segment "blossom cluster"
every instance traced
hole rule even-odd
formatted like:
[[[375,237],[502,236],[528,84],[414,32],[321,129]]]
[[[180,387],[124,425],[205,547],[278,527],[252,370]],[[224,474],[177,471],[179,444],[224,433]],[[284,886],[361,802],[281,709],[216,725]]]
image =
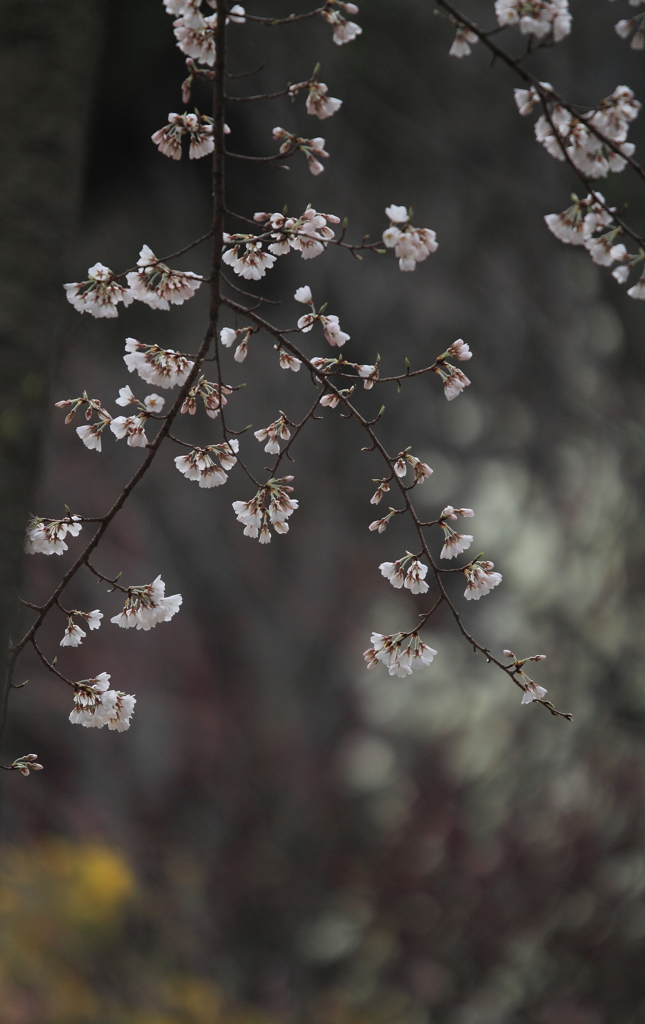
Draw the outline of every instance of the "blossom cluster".
[[[362,34],[362,28],[357,24],[346,19],[340,10],[351,15],[356,15],[360,9],[356,4],[342,0],[328,0],[325,10],[321,12],[322,16],[333,28],[333,42],[340,46],[352,41]]]
[[[236,454],[239,449],[239,441],[234,438],[219,444],[192,449],[187,455],[175,457],[174,461],[177,468],[188,480],[197,481],[200,488],[210,488],[222,485],[227,481],[228,477],[225,470],[230,470],[237,462]],[[214,459],[219,459],[219,465]]]
[[[547,226],[557,238],[567,244],[585,247],[596,264],[608,267],[617,264],[612,271],[612,275],[621,285],[627,282],[631,269],[641,266],[641,278],[626,291],[630,298],[645,300],[645,253],[641,250],[636,254],[629,254],[624,243],[618,240],[623,233],[620,224],[612,227],[614,210],[606,205],[604,196],[595,190],[583,200],[572,194],[573,204],[560,214],[545,215]],[[601,234],[593,234],[608,227],[611,229]]]
[[[425,580],[428,570],[428,566],[418,560],[408,551],[404,557],[394,562],[384,562],[379,565],[381,573],[395,589],[407,588],[414,594],[422,594],[427,592],[429,588]]]
[[[213,127],[213,118],[195,113],[168,113],[168,124],[154,133],[151,138],[162,154],[174,160],[180,160],[182,156],[182,138],[187,135],[189,141],[189,159],[199,159],[213,152],[214,148]],[[230,130],[228,126],[224,124],[224,133],[229,134]]]
[[[223,261],[233,269],[235,273],[244,278],[254,280],[262,278],[275,262],[277,257],[289,253],[292,249],[300,252],[302,259],[311,259],[323,253],[329,240],[334,238],[334,230],[328,225],[340,223],[336,215],[319,213],[310,207],[299,217],[289,217],[283,213],[270,214],[262,212],[254,213],[254,220],[266,228],[264,235],[234,234],[224,234],[224,244],[232,244],[233,248],[224,250]],[[262,248],[266,239],[271,239],[266,253]]]
[[[315,74],[310,80],[289,86],[289,96],[294,97],[303,90],[307,90],[306,109],[308,114],[315,116],[322,120],[331,116],[339,110],[343,101],[328,95],[328,88],[326,84],[317,81]]]
[[[82,639],[88,634],[74,621],[74,617],[78,617],[82,618],[90,630],[96,630],[100,627],[103,614],[98,608],[90,612],[84,612],[76,610],[71,612],[68,617],[68,623],[61,641],[59,645],[63,647],[67,646],[76,647],[82,643]]]
[[[391,205],[384,211],[390,220],[390,227],[383,232],[383,241],[387,248],[394,248],[395,255],[399,260],[399,267],[401,271],[412,271],[416,269],[416,264],[425,260],[429,255],[437,250],[436,233],[430,229],[420,229],[413,227],[410,221],[411,213],[403,206]]]
[[[369,670],[381,663],[387,667],[390,675],[402,678],[430,664],[438,652],[421,641],[416,633],[385,635],[375,632],[371,636],[372,647],[363,653]]]
[[[450,526],[448,520],[457,521],[457,517],[472,518],[474,514],[473,510],[468,508],[460,508],[456,509],[449,505],[445,507],[440,516],[440,522],[444,535],[444,544],[439,557],[446,559],[451,559],[462,553],[469,548],[475,538],[471,535],[458,533]]]
[[[321,324],[326,339],[331,346],[342,347],[351,336],[340,330],[339,319],[337,315],[324,314],[322,308],[317,314],[314,305],[311,290],[308,285],[297,289],[294,295],[294,299],[302,304],[311,306],[311,312],[300,317],[297,323],[298,329],[304,333],[310,332],[317,321]]]
[[[173,270],[157,259],[149,246],[143,245],[137,263],[138,270],[126,273],[127,288],[117,283],[116,277],[110,269],[99,263],[88,269],[88,280],[64,284],[68,301],[81,313],[86,312],[97,318],[114,317],[118,315],[117,305],[121,302],[127,306],[137,299],[155,309],[169,310],[171,304],[179,305],[193,296],[203,281],[196,273]]]
[[[521,115],[528,116],[539,101],[546,109],[536,122],[534,128],[536,138],[555,159],[562,161],[568,158],[585,177],[595,179],[607,176],[609,172],[619,173],[624,169],[635,148],[627,139],[630,124],[636,119],[641,106],[628,86],[617,86],[613,93],[604,99],[591,111],[575,115],[549,96],[552,88],[548,82],[540,83],[542,97],[536,88],[514,90],[516,104]]]
[[[231,387],[210,382],[202,374],[196,383],[188,392],[181,408],[181,414],[187,413],[194,416],[197,409],[197,399],[201,397],[207,415],[212,419],[217,418],[221,408],[227,404],[227,397],[232,391]]]
[[[281,127],[275,127],[272,133],[274,139],[281,142],[279,150],[280,155],[286,157],[298,151],[302,152],[306,157],[309,169],[312,175],[317,176],[325,170],[318,157],[326,158],[330,157],[325,148],[325,139],[321,137],[311,139],[298,136]]]
[[[495,0],[495,13],[500,26],[518,25],[521,33],[525,35],[531,35],[538,39],[543,39],[551,33],[554,42],[558,43],[571,32],[571,17],[568,0]]]
[[[448,349],[437,358],[432,370],[439,375],[443,384],[445,397],[449,401],[453,400],[471,383],[468,377],[457,367],[448,362],[449,357],[461,361],[468,361],[472,356],[469,345],[459,338],[447,348]]]
[[[112,617],[110,621],[123,628],[134,628],[147,631],[162,622],[170,620],[177,612],[182,603],[182,597],[179,593],[168,597],[165,596],[165,584],[159,575],[153,582],[146,585],[129,587],[123,610],[117,615]]]
[[[187,379],[194,365],[193,361],[187,357],[178,353],[171,349],[163,349],[156,345],[146,345],[133,338],[126,338],[124,361],[129,371],[138,373],[141,378],[149,384],[167,389],[183,385]]]
[[[79,724],[87,728],[102,728],[107,725],[110,730],[121,732],[128,730],[136,701],[136,697],[109,688],[111,675],[103,671],[97,677],[75,683],[74,706],[68,718],[72,724]]]
[[[57,520],[34,517],[29,521],[26,533],[25,552],[29,554],[61,555],[69,548],[64,539],[67,535],[74,537],[78,536],[82,527],[81,517],[69,514],[63,518]]]
[[[290,528],[287,520],[298,507],[298,500],[288,497],[294,488],[290,486],[293,476],[289,475],[281,478],[272,478],[248,501],[236,501],[232,503],[238,521],[244,524],[244,535],[257,539],[262,544],[270,543],[271,539],[270,523],[277,534],[286,534]]]

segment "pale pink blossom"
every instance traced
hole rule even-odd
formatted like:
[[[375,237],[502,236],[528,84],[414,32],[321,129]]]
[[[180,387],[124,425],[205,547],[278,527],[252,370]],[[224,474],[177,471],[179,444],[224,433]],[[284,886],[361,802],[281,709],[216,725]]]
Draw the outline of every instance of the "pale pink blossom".
[[[383,233],[383,242],[387,248],[394,248],[395,254],[399,260],[399,268],[403,271],[413,271],[417,263],[423,261],[438,248],[435,232],[429,229],[416,229],[408,222],[408,213],[405,207],[391,206],[386,209],[386,214],[390,216],[391,224]]]
[[[416,594],[422,594],[427,592],[429,588],[425,581],[425,577],[428,571],[428,566],[413,558],[408,569],[404,584],[405,588],[410,589],[411,593]]]
[[[304,87],[308,91],[306,103],[306,107],[307,113],[320,119],[325,119],[331,116],[341,108],[342,100],[328,96],[328,86],[314,80],[313,81],[290,87],[290,92],[293,96]]]
[[[499,26],[518,25],[521,33],[541,39],[552,33],[554,42],[559,42],[571,32],[571,16],[568,5],[568,0],[495,0],[495,12]]]
[[[310,305],[313,304],[313,299],[310,287],[307,285],[298,288],[294,294],[294,298],[297,302]]]
[[[380,503],[384,495],[390,491],[389,481],[383,479],[379,481],[378,486],[376,491],[370,500],[370,503],[375,505]]]
[[[441,558],[450,559],[462,553],[469,548],[475,538],[471,535],[459,534],[452,529],[446,522],[442,522],[441,525],[444,532],[444,544],[440,556]]]
[[[471,46],[478,42],[478,36],[473,32],[465,27],[457,28],[456,35],[448,54],[458,58],[462,58],[471,54]]]
[[[336,10],[326,9],[320,12],[322,16],[333,28],[333,42],[337,45],[342,45],[352,41],[362,34],[362,29],[359,25],[344,18],[340,12]],[[353,4],[340,4],[346,11],[353,14],[358,12],[358,8]]]
[[[138,400],[134,395],[129,385],[126,386],[119,389],[119,396],[114,403],[124,408],[131,403],[138,404]]]
[[[472,352],[471,352],[468,344],[461,339],[458,339],[449,346],[446,353],[460,361],[466,361],[472,358]]]

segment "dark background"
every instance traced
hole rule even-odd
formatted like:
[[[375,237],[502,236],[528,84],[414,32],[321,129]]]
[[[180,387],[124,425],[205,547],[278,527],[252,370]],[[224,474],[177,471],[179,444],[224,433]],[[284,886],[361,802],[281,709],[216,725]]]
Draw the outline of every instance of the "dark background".
[[[252,495],[239,470],[224,488],[205,492],[182,479],[164,453],[108,533],[95,564],[138,584],[160,574],[185,603],[177,618],[150,633],[117,633],[107,621],[120,605],[88,576],[71,587],[71,606],[104,609],[106,624],[76,651],[60,651],[61,668],[79,678],[109,670],[117,687],[138,695],[132,729],[123,735],[72,728],[69,692],[26,658],[18,671],[30,684],[12,695],[4,761],[33,748],[47,771],[2,779],[0,1023],[5,1024],[201,1024],[298,1020],[329,1024],[637,1024],[645,1019],[645,903],[642,469],[645,455],[642,308],[583,252],[562,245],[546,230],[542,216],[566,208],[576,180],[533,141],[532,123],[515,112],[510,71],[490,64],[480,44],[463,62],[447,57],[453,31],[422,0],[368,0],[359,14],[363,37],[338,49],[322,19],[278,30],[249,25],[231,30],[231,70],[267,67],[231,89],[264,92],[308,77],[315,62],[343,110],[322,124],[304,113],[304,101],[229,106],[230,147],[257,154],[273,152],[272,126],[326,137],[331,156],[318,179],[297,158],[288,172],[231,161],[227,202],[236,212],[315,208],[350,218],[350,235],[379,237],[389,203],[413,205],[415,223],[436,229],[441,248],[412,274],[401,275],[391,255],[357,261],[337,249],[310,263],[288,256],[263,281],[264,294],[286,300],[274,318],[287,326],[303,311],[290,300],[296,286],[308,283],[350,334],[348,357],[370,362],[379,351],[386,371],[429,362],[458,336],[474,348],[469,392],[447,405],[436,378],[359,397],[366,413],[387,405],[381,431],[391,452],[409,445],[436,470],[417,498],[434,515],[447,503],[475,507],[474,541],[505,575],[502,587],[464,615],[467,626],[490,648],[549,655],[535,673],[573,725],[520,702],[507,680],[469,652],[446,617],[426,632],[439,654],[428,671],[403,680],[365,671],[361,656],[371,632],[409,628],[424,603],[390,589],[376,567],[409,547],[408,527],[396,522],[383,537],[370,533],[372,481],[382,470],[355,427],[330,410],[297,443],[293,470],[300,506],[288,535],[263,548],[243,536],[229,503]],[[120,385],[143,390],[122,363],[124,337],[194,350],[204,329],[207,296],[160,314],[135,303],[114,321],[82,319],[65,302],[61,281],[79,279],[97,259],[119,271],[133,265],[143,242],[162,256],[203,233],[209,222],[208,161],[175,163],[160,156],[148,138],[178,105],[184,64],[159,0],[4,2],[7,147],[2,171],[8,216],[3,275],[3,504],[7,607],[15,603],[16,551],[27,508],[43,515],[102,512],[141,459],[136,450],[106,442],[102,456],[84,449],[52,402],[88,391],[112,408]],[[612,32],[626,4],[572,0],[573,36],[529,65],[574,101],[590,105],[625,83],[642,96],[642,59]],[[230,424],[259,428],[284,411],[295,420],[312,400],[308,380],[280,371],[269,339],[256,337],[243,367],[226,357],[227,380],[249,384],[228,402]],[[22,593],[34,601],[50,592],[70,556],[30,559]],[[643,229],[638,183],[624,172],[600,186]],[[213,425],[201,415],[180,427],[186,439],[213,439]],[[65,623],[52,615],[42,643],[53,656]],[[252,2],[249,11],[285,15],[302,4]],[[267,461],[251,433],[241,443],[258,472]],[[179,260],[184,269],[207,270],[207,246]],[[470,0],[472,16],[492,27],[492,3]],[[305,350],[327,355],[314,331]],[[202,86],[193,99],[204,112],[210,102]],[[642,124],[631,135],[642,153]]]

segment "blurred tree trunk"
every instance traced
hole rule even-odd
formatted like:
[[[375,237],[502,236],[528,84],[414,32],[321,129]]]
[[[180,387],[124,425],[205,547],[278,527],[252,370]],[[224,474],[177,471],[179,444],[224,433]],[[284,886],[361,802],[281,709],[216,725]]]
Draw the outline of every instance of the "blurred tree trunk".
[[[4,669],[4,659],[15,616],[22,569],[24,528],[38,476],[40,444],[47,400],[49,370],[64,307],[61,290],[67,244],[78,218],[87,117],[98,40],[99,0],[0,0],[0,123],[2,127],[2,148],[0,152],[0,233],[3,243],[0,253],[0,521],[0,668]]]

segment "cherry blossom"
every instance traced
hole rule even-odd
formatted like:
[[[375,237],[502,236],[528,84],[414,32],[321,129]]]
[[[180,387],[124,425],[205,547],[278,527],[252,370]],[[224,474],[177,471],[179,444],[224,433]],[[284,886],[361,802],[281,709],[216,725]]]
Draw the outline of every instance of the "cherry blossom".
[[[637,29],[630,43],[630,47],[635,50],[643,50],[645,47],[645,25],[643,19],[643,15],[639,15],[631,19],[624,19],[615,24],[614,28],[617,34],[623,39],[627,39],[635,28]]]
[[[472,357],[472,352],[471,352],[468,344],[461,339],[458,339],[449,346],[446,353],[447,354],[460,361],[469,361]]]
[[[394,472],[398,478],[405,478],[409,466],[413,469],[414,481],[415,484],[423,483],[434,471],[428,465],[409,453],[409,451],[399,453],[399,454],[393,465]]]
[[[195,113],[169,113],[168,118],[168,124],[154,133],[151,138],[161,153],[175,160],[180,160],[182,155],[182,138],[188,135],[189,143],[189,159],[199,159],[213,152],[214,148],[213,127],[213,118]],[[224,134],[230,134],[230,128],[224,124]]]
[[[370,503],[375,505],[380,503],[384,494],[388,493],[390,490],[389,482],[386,480],[380,480],[376,491],[370,500]]]
[[[129,587],[124,607],[121,613],[111,618],[111,622],[116,624],[123,628],[135,628],[139,630],[148,630],[162,622],[169,621],[177,612],[182,603],[182,596],[178,594],[169,597],[165,597],[165,584],[159,575],[151,584],[140,586]]]
[[[89,313],[96,318],[112,318],[118,316],[118,303],[122,302],[124,306],[129,306],[134,301],[134,296],[131,291],[118,284],[112,271],[100,263],[96,263],[88,269],[88,280],[64,284],[68,301],[81,313]]]
[[[146,345],[133,338],[127,338],[125,346],[126,352],[124,360],[130,372],[137,372],[142,379],[150,384],[167,389],[184,384],[194,366],[193,361],[171,349],[163,349],[156,345]]]
[[[405,677],[413,672],[429,665],[437,654],[437,651],[422,642],[416,633],[385,635],[375,632],[371,636],[372,647],[363,653],[369,670],[381,663],[387,667],[390,676]]]
[[[222,485],[228,480],[227,474],[224,470],[231,469],[237,462],[237,453],[239,449],[239,442],[236,438],[218,445],[211,445],[201,448],[194,449],[186,455],[176,457],[174,461],[177,468],[187,479],[197,481],[201,488],[210,488]],[[220,466],[215,462],[213,456],[219,458]]]
[[[146,417],[142,415],[140,416],[120,416],[112,419],[109,425],[116,438],[121,439],[126,438],[128,446],[137,447],[146,447],[149,442],[145,430]]]
[[[449,55],[459,58],[470,55],[472,51],[470,47],[478,42],[478,36],[473,32],[465,27],[457,28],[456,36],[449,50]]]
[[[28,522],[25,547],[25,552],[29,554],[62,555],[68,548],[64,540],[68,534],[72,537],[76,537],[80,533],[82,526],[79,515],[69,515],[61,519],[56,520],[34,517]]]
[[[376,364],[354,364],[358,374],[363,380],[363,386],[365,390],[370,390],[379,377],[380,369],[380,365],[378,361]]]
[[[287,476],[282,478],[271,478],[250,501],[236,501],[232,503],[238,521],[244,524],[244,535],[256,539],[261,543],[269,543],[271,539],[269,523],[277,533],[284,534],[288,532],[290,526],[286,521],[298,507],[298,501],[288,496],[294,489],[290,486],[293,476]]]
[[[449,401],[453,400],[471,383],[469,379],[460,369],[453,366],[440,356],[432,370],[439,375],[443,383],[445,397]]]
[[[428,585],[424,580],[429,568],[415,558],[408,552],[403,558],[393,562],[384,562],[379,565],[380,572],[391,584],[395,589],[408,588],[413,594],[424,593],[428,591]]]
[[[341,108],[343,100],[328,96],[328,88],[326,84],[314,81],[309,85],[306,106],[307,113],[311,115],[316,116],[320,119],[325,119],[331,116]]]
[[[413,227],[409,221],[409,216],[405,207],[393,205],[387,208],[385,212],[390,218],[390,227],[383,232],[383,241],[387,248],[394,248],[395,254],[399,260],[399,267],[401,271],[412,271],[416,268],[416,264],[423,261],[438,248],[435,232],[429,229],[418,229]]]
[[[197,408],[197,399],[201,397],[206,413],[210,418],[215,419],[219,414],[220,408],[227,404],[227,395],[232,394],[232,389],[228,386],[210,382],[202,375],[194,386],[189,391],[181,407],[181,413],[195,415]]]
[[[17,770],[24,776],[29,776],[31,770],[43,770],[43,765],[37,762],[38,754],[28,754],[20,757],[13,761],[11,767],[12,769]]]
[[[552,32],[554,42],[559,42],[571,32],[571,16],[568,5],[568,0],[495,0],[495,12],[499,26],[505,26],[519,24],[520,32],[526,35],[530,34],[540,40]]]
[[[300,360],[285,350],[276,346],[279,356],[280,368],[287,370],[291,370],[297,373],[300,369],[302,364]]]
[[[279,151],[280,155],[287,156],[299,150],[306,156],[310,172],[315,176],[323,172],[324,167],[317,158],[326,158],[330,155],[325,151],[325,139],[321,137],[310,139],[297,136],[280,127],[275,127],[272,133],[274,139],[282,142]]]
[[[241,254],[239,245],[235,245],[232,249],[225,250],[222,258],[225,263],[231,266],[235,273],[244,278],[251,280],[258,280],[265,276],[267,269],[271,268],[275,262],[276,257],[270,253],[262,251],[262,242],[247,242]]]
[[[334,237],[334,230],[328,225],[340,223],[336,215],[321,213],[310,207],[299,218],[289,217],[282,213],[271,214],[260,212],[254,213],[254,220],[270,229],[271,237],[275,240],[267,247],[275,256],[285,255],[292,249],[298,250],[304,260],[314,258],[324,252],[327,242]],[[249,236],[229,236],[233,239],[244,238]]]
[[[444,544],[440,556],[441,558],[450,559],[462,553],[469,548],[475,538],[472,535],[460,534],[455,531],[443,520],[441,526],[444,532]]]
[[[60,643],[60,647],[69,646],[76,647],[80,645],[83,639],[87,634],[80,626],[74,623],[72,618],[70,617],[63,637]]]
[[[468,581],[464,596],[469,600],[479,600],[481,596],[486,595],[502,581],[502,575],[497,572],[493,572],[494,564],[490,561],[475,561],[462,570]]]
[[[103,671],[97,677],[75,683],[74,707],[69,717],[70,722],[89,728],[103,728],[106,724],[110,730],[122,732],[128,729],[136,701],[135,697],[122,692],[108,689],[111,675]]]
[[[278,454],[280,451],[280,439],[286,441],[290,439],[291,435],[288,422],[284,414],[282,412],[279,418],[267,427],[253,432],[256,439],[261,442],[268,441],[263,450],[270,454]]]
[[[175,271],[159,261],[148,246],[143,245],[137,264],[140,271],[127,273],[128,284],[134,297],[155,309],[168,310],[171,304],[179,305],[188,299],[192,298],[202,282],[200,276],[192,272]]]
[[[320,13],[326,21],[333,26],[333,42],[340,46],[352,41],[362,34],[362,28],[357,24],[346,19],[339,11],[327,8]],[[353,15],[358,13],[358,6],[352,3],[340,3],[339,6],[343,8],[345,12]]]
[[[217,14],[204,18],[197,9],[193,8],[178,18],[173,24],[174,33],[178,48],[185,54],[213,68],[215,61],[216,50],[215,43],[215,34],[217,19]]]
[[[304,315],[297,322],[298,328],[304,333],[310,332],[316,320],[321,323],[325,337],[331,346],[342,347],[350,336],[340,329],[338,315],[326,315],[321,312],[316,313],[309,287],[298,289],[294,297],[298,301],[312,306],[312,312]],[[308,296],[308,298],[297,298],[299,293],[303,296]]]
[[[527,704],[537,700],[542,700],[547,693],[547,689],[537,684],[531,680],[528,680],[524,689],[521,701],[521,704]]]

